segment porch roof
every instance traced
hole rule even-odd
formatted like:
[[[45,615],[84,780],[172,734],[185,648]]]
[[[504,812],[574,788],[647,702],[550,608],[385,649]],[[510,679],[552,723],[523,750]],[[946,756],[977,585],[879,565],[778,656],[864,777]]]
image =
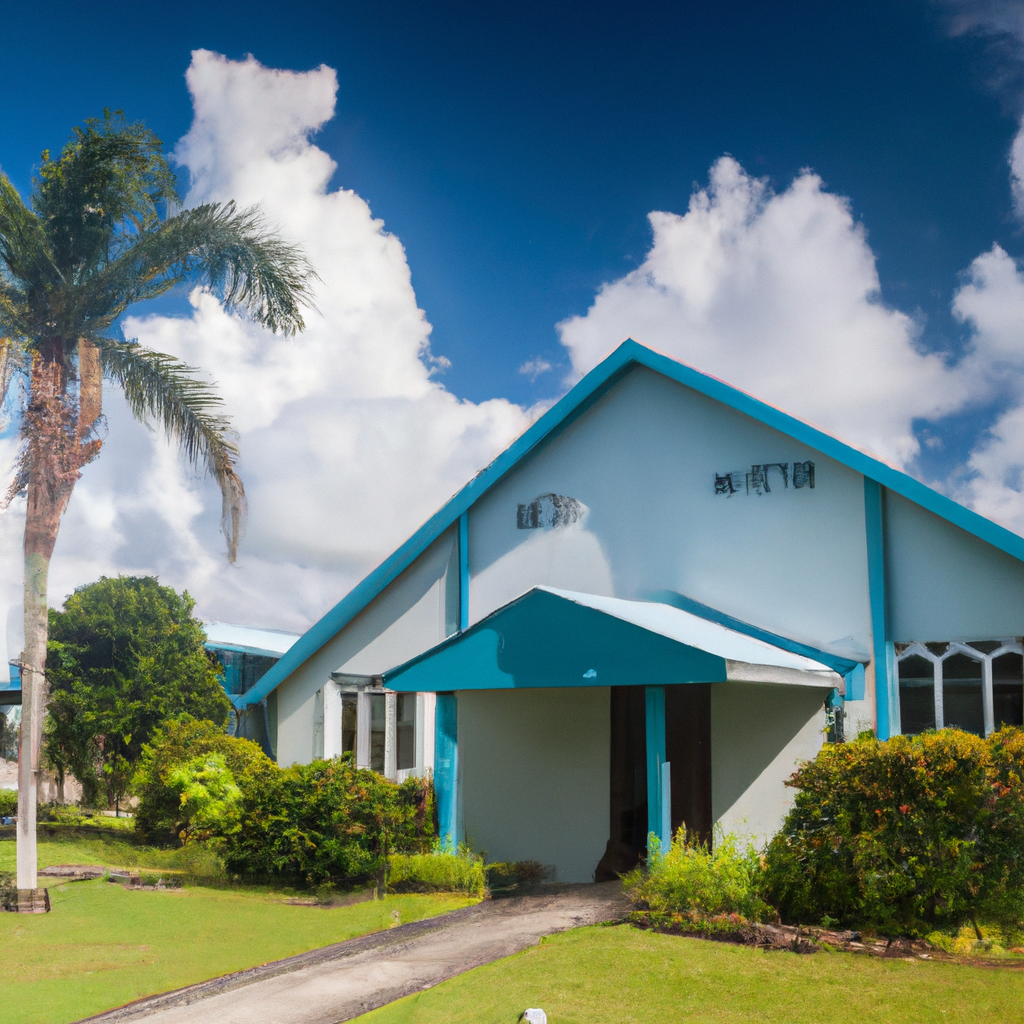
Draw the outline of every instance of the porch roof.
[[[382,674],[385,687],[400,691],[435,691],[582,686],[659,685],[695,682],[745,681],[842,688],[843,678],[825,664],[745,634],[691,612],[667,604],[613,598],[537,586],[436,647]]]

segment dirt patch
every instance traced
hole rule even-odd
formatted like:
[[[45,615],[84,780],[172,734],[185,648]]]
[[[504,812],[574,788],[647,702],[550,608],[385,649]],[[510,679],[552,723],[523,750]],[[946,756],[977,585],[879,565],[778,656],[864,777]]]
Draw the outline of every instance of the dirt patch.
[[[710,920],[698,926],[692,921],[680,918],[672,921],[652,920],[642,912],[633,912],[628,919],[634,926],[661,933],[772,950],[811,954],[822,951],[845,952],[889,959],[933,961],[1011,970],[1024,970],[1024,959],[974,957],[952,954],[923,939],[868,937],[856,931],[836,931],[818,927],[760,924],[748,922],[736,915],[725,915]]]

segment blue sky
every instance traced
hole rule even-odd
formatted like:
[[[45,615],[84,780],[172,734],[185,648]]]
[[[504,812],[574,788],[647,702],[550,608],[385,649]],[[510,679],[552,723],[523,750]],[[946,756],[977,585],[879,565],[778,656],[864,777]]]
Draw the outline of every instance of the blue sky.
[[[1019,225],[1011,219],[1005,155],[1016,129],[1016,102],[988,86],[996,66],[983,38],[950,38],[941,8],[912,0],[764,3],[300,3],[286,4],[180,3],[170,7],[124,3],[9,6],[4,18],[11,41],[0,86],[0,165],[23,187],[43,147],[59,148],[71,125],[109,105],[145,120],[170,143],[186,132],[193,113],[182,75],[192,50],[201,46],[238,59],[250,53],[266,66],[305,70],[326,63],[340,72],[338,115],[316,140],[344,167],[340,183],[360,193],[408,249],[416,294],[434,326],[433,350],[453,360],[444,380],[455,392],[478,401],[498,394],[526,403],[559,390],[555,375],[532,382],[516,369],[534,355],[564,363],[553,324],[586,309],[598,285],[638,265],[650,242],[648,210],[684,210],[692,188],[719,155],[731,152],[750,172],[783,186],[804,166],[819,172],[830,189],[848,197],[869,232],[887,302],[925,319],[924,344],[936,348],[957,347],[963,330],[948,315],[959,272],[995,239],[1013,254],[1022,251]]]
[[[227,577],[217,561],[217,495],[186,473],[168,484],[166,455],[109,400],[111,432],[102,460],[85,472],[62,532],[59,591],[112,571],[152,571],[195,592],[206,615],[298,628],[315,618],[569,384],[628,333],[877,451],[971,505],[1024,531],[1024,293],[1022,213],[1014,204],[1009,153],[1021,127],[1024,0],[742,3],[478,3],[90,4],[6,6],[5,74],[0,77],[0,167],[26,192],[42,148],[59,149],[73,125],[109,106],[148,123],[178,154],[192,201],[229,196],[264,203],[283,229],[319,253],[329,309],[298,349],[280,348],[179,294],[126,325],[144,341],[211,368],[238,420],[253,513],[240,567]],[[340,479],[331,501],[301,498],[304,477]],[[290,197],[277,180],[288,150],[306,175]],[[294,369],[303,357],[320,359],[325,382],[319,392]],[[314,407],[326,431],[318,452],[302,452]],[[287,596],[272,615],[260,602],[267,585]],[[279,495],[299,492],[302,512],[281,512]],[[0,553],[16,549],[14,521],[0,538]],[[387,507],[371,524],[350,509]]]

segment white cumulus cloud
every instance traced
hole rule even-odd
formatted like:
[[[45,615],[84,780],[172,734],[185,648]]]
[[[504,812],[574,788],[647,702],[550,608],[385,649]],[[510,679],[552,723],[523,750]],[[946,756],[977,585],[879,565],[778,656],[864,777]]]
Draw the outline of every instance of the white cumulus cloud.
[[[1024,361],[1024,276],[1018,263],[997,245],[974,260],[953,300],[953,313],[972,330],[973,348],[964,361],[968,373],[985,380],[993,393],[1002,398],[1004,409],[977,442],[962,473],[956,496],[977,510],[1024,534]]]
[[[845,199],[827,191],[818,175],[803,171],[784,192],[774,193],[765,182],[751,176],[731,157],[722,157],[711,169],[709,187],[695,191],[685,214],[652,212],[653,243],[641,267],[601,288],[588,312],[559,324],[562,341],[570,352],[576,376],[583,373],[628,335],[895,461],[906,463],[919,451],[912,425],[914,418],[937,418],[959,407],[971,394],[972,382],[950,369],[942,356],[921,351],[917,344],[918,329],[911,317],[882,303],[874,256]]]
[[[417,305],[404,249],[360,196],[347,189],[328,190],[336,163],[311,141],[311,134],[333,115],[338,79],[327,67],[304,73],[267,69],[251,58],[237,63],[206,51],[196,51],[186,76],[196,115],[192,126],[174,152],[192,182],[185,203],[234,199],[243,207],[259,202],[270,224],[304,248],[320,277],[306,331],[295,338],[280,338],[221,308],[208,292],[193,290],[190,317],[149,316],[126,321],[125,335],[201,367],[217,382],[238,432],[251,515],[236,565],[227,565],[219,529],[220,500],[214,484],[189,471],[161,435],[136,425],[116,391],[106,390],[109,436],[98,461],[85,469],[65,516],[51,571],[51,603],[103,573],[155,573],[167,584],[191,590],[202,616],[302,631],[528,424],[530,414],[504,399],[475,403],[458,399],[430,376],[440,361],[429,352],[430,325]],[[19,602],[21,516],[17,507],[0,520],[3,579],[0,600]]]

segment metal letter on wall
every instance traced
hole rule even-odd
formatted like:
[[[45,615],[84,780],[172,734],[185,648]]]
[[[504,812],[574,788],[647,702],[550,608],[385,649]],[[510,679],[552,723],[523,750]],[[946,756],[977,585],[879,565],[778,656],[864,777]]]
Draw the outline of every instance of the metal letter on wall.
[[[580,520],[588,508],[575,498],[552,493],[548,493],[538,497],[528,504],[518,504],[517,509],[517,529],[549,529],[567,526]]]
[[[748,494],[767,495],[781,490],[815,488],[815,467],[812,461],[789,463],[780,462],[752,464],[749,470],[736,470],[723,473],[714,472],[714,494],[729,497],[738,494]]]

